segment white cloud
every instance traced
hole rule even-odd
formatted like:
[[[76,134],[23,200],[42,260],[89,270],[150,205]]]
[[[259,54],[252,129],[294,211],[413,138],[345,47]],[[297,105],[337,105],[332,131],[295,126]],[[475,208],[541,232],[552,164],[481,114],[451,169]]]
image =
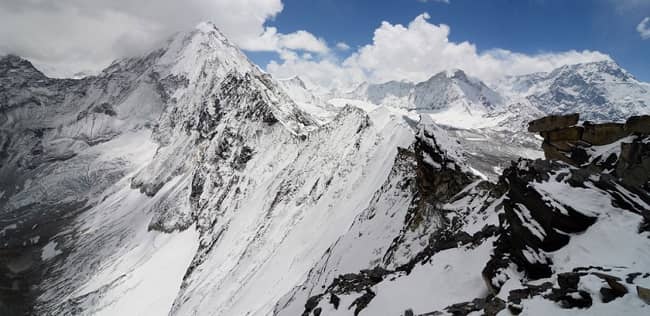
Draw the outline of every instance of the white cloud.
[[[285,60],[282,62],[272,61],[266,66],[267,71],[271,73],[277,78],[289,78],[298,75],[312,85],[326,89],[335,88],[347,88],[366,80],[366,76],[360,68],[342,66],[338,61],[330,57],[319,60],[293,59]]]
[[[264,23],[282,11],[283,7],[281,0],[187,0],[183,1],[171,0],[143,1],[117,0],[1,0],[0,5],[0,53],[13,53],[33,60],[48,67],[64,69],[67,73],[85,69],[98,69],[118,57],[134,55],[143,52],[164,40],[176,31],[189,29],[200,22],[208,20],[213,22],[232,40],[244,49],[273,51],[302,50],[321,54],[329,51],[324,41],[305,31],[283,34],[273,27],[266,27]]]
[[[321,53],[327,53],[329,50],[325,41],[321,38],[317,38],[312,34],[303,30],[301,30],[296,32],[280,36],[280,48],[285,48],[297,50],[304,50],[312,52]]]
[[[638,31],[642,39],[650,39],[650,17],[645,17],[637,26],[636,30]]]
[[[336,44],[336,48],[341,51],[346,51],[350,49],[350,47],[347,43],[343,42],[339,42]]]
[[[328,60],[322,64],[315,61],[305,61],[298,58],[281,63],[273,61],[266,69],[272,73],[280,73],[284,76],[299,75],[310,78],[314,83],[329,87],[350,88],[350,83],[359,78],[373,82],[381,82],[391,80],[399,80],[422,81],[441,71],[454,68],[462,69],[468,73],[488,81],[506,76],[551,70],[561,65],[611,59],[607,55],[593,51],[575,51],[542,53],[531,55],[500,49],[494,49],[483,52],[479,52],[474,44],[467,42],[454,42],[449,39],[450,27],[443,24],[437,25],[429,23],[429,15],[425,13],[418,16],[406,26],[384,22],[375,30],[371,44],[363,46],[342,62]],[[332,79],[335,74],[343,75],[349,77]]]
[[[278,33],[277,28],[273,27],[266,27],[262,35],[246,38],[238,42],[238,45],[244,49],[256,51],[272,51],[281,52],[284,50],[302,50],[310,52],[324,54],[330,51],[325,40],[321,39],[306,31],[302,30],[287,34]]]

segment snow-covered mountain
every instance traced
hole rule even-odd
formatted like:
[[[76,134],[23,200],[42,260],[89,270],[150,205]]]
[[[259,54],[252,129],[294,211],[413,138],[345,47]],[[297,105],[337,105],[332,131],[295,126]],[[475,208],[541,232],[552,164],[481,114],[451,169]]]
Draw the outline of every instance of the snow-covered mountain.
[[[539,73],[506,79],[505,92],[516,98],[525,98],[542,111],[549,114],[581,113],[584,120],[601,121],[624,121],[628,116],[650,113],[650,85],[638,81],[630,74],[612,61],[603,61],[563,66],[548,73]]]
[[[58,80],[44,77],[26,61],[13,56],[3,58],[2,121],[2,235],[12,237],[3,247],[12,255],[5,269],[9,279],[25,282],[17,293],[25,297],[9,303],[16,308],[33,306],[36,314],[164,314],[170,311],[179,315],[190,313],[227,315],[270,312],[279,298],[293,287],[362,209],[389,171],[398,146],[407,146],[412,138],[411,126],[403,120],[392,120],[389,112],[366,113],[355,107],[338,108],[326,126],[298,107],[273,79],[256,68],[210,24],[200,24],[195,30],[174,37],[166,46],[141,57],[117,61],[98,76],[75,80]],[[297,258],[289,267],[286,258]]]
[[[327,99],[314,92],[314,87],[308,87],[304,81],[298,75],[287,79],[281,79],[277,81],[282,89],[290,96],[293,101],[300,106],[300,108],[304,110],[310,114],[322,124],[331,120],[335,116],[336,112],[332,105],[325,101]]]
[[[480,80],[468,76],[461,70],[451,70],[438,73],[426,81],[418,83],[414,83],[403,81],[394,81],[378,84],[372,84],[364,83],[360,85],[353,91],[339,94],[340,98],[362,100],[375,104],[415,111],[419,113],[429,112],[435,115],[438,122],[445,124],[461,127],[470,127],[485,114],[504,103],[504,99],[498,93],[487,86]]]
[[[562,66],[548,73],[536,73],[510,77],[488,85],[477,78],[468,77],[462,70],[452,70],[438,73],[425,82],[413,83],[402,81],[393,81],[377,84],[362,83],[352,91],[335,94],[340,98],[363,100],[375,104],[407,109],[435,114],[434,119],[437,123],[463,128],[502,127],[506,126],[520,128],[527,120],[513,121],[513,117],[529,118],[538,117],[542,114],[555,114],[582,113],[583,119],[593,121],[623,121],[630,116],[650,113],[650,84],[639,81],[612,61],[602,61]],[[510,113],[503,117],[504,112]]]
[[[404,81],[391,81],[379,84],[372,84],[364,83],[348,94],[348,97],[364,99],[376,104],[393,105],[401,108],[432,111],[445,109],[458,102],[464,102],[467,108],[490,108],[503,103],[502,97],[478,79],[469,77],[461,70],[452,70],[438,73],[426,81],[418,83],[412,83]]]
[[[74,79],[48,79],[29,62],[13,55],[0,58],[0,228],[2,260],[0,266],[0,314],[77,315],[366,315],[467,314],[474,311],[537,314],[585,312],[607,314],[627,312],[643,314],[650,308],[631,291],[650,288],[649,186],[625,183],[627,175],[647,169],[648,135],[633,135],[607,146],[590,148],[591,166],[573,167],[552,161],[521,159],[540,157],[539,140],[523,130],[527,122],[548,112],[534,97],[559,71],[512,79],[506,87],[492,88],[459,70],[440,73],[421,83],[394,82],[363,86],[330,100],[313,92],[299,77],[278,81],[255,66],[209,22],[191,29],[145,55],[116,61],[98,75]],[[508,93],[517,89],[518,99]]]

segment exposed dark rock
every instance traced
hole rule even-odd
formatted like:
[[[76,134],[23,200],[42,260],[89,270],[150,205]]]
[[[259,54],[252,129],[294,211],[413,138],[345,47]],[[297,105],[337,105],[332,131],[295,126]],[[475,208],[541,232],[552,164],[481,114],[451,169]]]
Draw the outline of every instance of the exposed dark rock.
[[[570,114],[568,115],[555,115],[549,116],[535,120],[530,122],[528,126],[528,132],[545,132],[572,126],[577,124],[579,119],[579,114]]]
[[[160,182],[146,183],[138,181],[134,178],[131,182],[131,188],[135,189],[139,189],[140,192],[148,196],[153,196],[164,186],[164,182]]]
[[[601,296],[604,303],[607,303],[617,298],[622,297],[628,293],[627,288],[623,285],[619,283],[620,278],[606,274],[598,272],[592,272],[591,274],[596,276],[602,279],[607,283],[608,287],[602,287],[600,290]]]
[[[642,140],[648,137],[647,133],[643,134],[643,129],[639,127],[634,127],[634,133],[625,124],[613,123],[593,124],[585,121],[584,126],[575,126],[540,132],[544,139],[542,146],[546,159],[562,161],[574,166],[581,166],[591,161],[592,165],[602,171],[617,168],[617,173],[627,185],[638,187],[650,187],[650,143]],[[618,141],[632,134],[639,135],[630,143],[622,142],[620,158],[614,152],[606,157],[590,157],[590,147],[606,145]],[[646,124],[645,116],[631,119],[631,127]]]
[[[349,307],[350,310],[353,307],[355,307],[354,312],[354,316],[358,316],[361,311],[365,308],[376,295],[373,291],[368,288],[363,295],[353,301]]]
[[[645,303],[650,305],[650,289],[639,286],[636,287],[638,297],[644,301]]]
[[[234,159],[233,163],[233,167],[238,170],[242,170],[246,165],[249,160],[252,159],[253,155],[253,150],[252,148],[247,146],[243,146],[240,151],[238,156]]]
[[[643,274],[639,272],[635,272],[627,275],[627,277],[625,281],[629,284],[633,284],[635,279]]]
[[[572,126],[570,127],[563,128],[541,133],[547,141],[553,144],[557,144],[569,142],[576,142],[582,138],[584,128],[581,126]]]
[[[570,289],[577,289],[580,278],[580,274],[573,272],[568,272],[564,273],[561,273],[557,275],[558,284],[561,288]]]
[[[330,299],[329,303],[333,305],[335,309],[338,309],[340,303],[340,299],[337,295],[332,293],[331,295],[330,293]]]
[[[552,288],[550,294],[543,296],[548,299],[556,302],[563,308],[569,309],[574,308],[589,308],[593,303],[591,295],[585,291],[572,289],[569,291],[562,289]]]
[[[116,112],[110,104],[106,102],[100,104],[93,107],[92,110],[95,113],[99,113],[104,114],[110,116],[116,116],[117,114]]]
[[[582,136],[582,140],[589,143],[593,145],[599,146],[609,144],[614,142],[630,134],[625,128],[625,124],[613,123],[593,124],[589,122],[585,122],[583,125],[584,127],[584,131]]]
[[[621,143],[621,155],[616,167],[616,173],[622,180],[622,182],[630,186],[639,187],[646,185],[650,180],[650,142],[647,142],[648,138],[643,138],[639,137],[630,143]]]
[[[531,162],[522,161],[505,170],[499,184],[508,188],[503,203],[504,212],[500,217],[500,225],[503,229],[496,243],[495,253],[484,269],[483,274],[485,280],[490,281],[489,286],[495,290],[499,289],[501,284],[493,284],[493,280],[498,280],[499,271],[507,266],[509,262],[513,262],[524,271],[529,278],[536,279],[550,276],[552,272],[550,268],[551,260],[539,252],[538,261],[531,262],[524,252],[541,250],[545,252],[557,250],[568,243],[570,237],[564,233],[574,233],[584,231],[595,222],[595,218],[587,216],[565,205],[566,213],[550,206],[538,192],[528,184],[533,181],[538,181],[549,178],[549,174],[557,166],[547,161],[537,161]],[[528,229],[532,226],[542,230],[533,232]]]
[[[336,294],[346,294],[352,292],[360,292],[367,289],[383,280],[384,276],[391,272],[380,267],[375,267],[375,268],[361,271],[357,274],[350,273],[339,276],[333,280],[329,288],[330,292]]]
[[[647,134],[645,135],[650,134],[650,115],[644,115],[640,116],[633,116],[628,119],[625,124],[625,131],[632,133]]]
[[[566,152],[561,151],[558,148],[547,142],[543,142],[542,144],[542,148],[545,154],[545,158],[550,160],[554,160],[563,161],[569,163],[573,163],[569,156]]]
[[[384,255],[383,262],[387,264],[393,260],[392,256],[397,248],[403,243],[404,234],[408,231],[412,231],[423,225],[431,223],[433,218],[445,222],[439,206],[447,202],[475,180],[474,176],[462,171],[461,166],[447,156],[443,149],[438,145],[435,135],[424,127],[417,136],[412,151],[401,149],[397,158],[403,161],[410,161],[415,160],[415,175],[414,184],[415,196],[404,219],[404,227],[400,233],[393,241]],[[446,239],[430,236],[430,246],[434,243],[438,243],[434,248],[426,247],[433,252],[441,251],[439,242]],[[459,240],[450,241],[449,247],[457,247]],[[404,162],[396,162],[397,165]]]
[[[318,305],[321,295],[316,295],[318,296],[313,296],[309,298],[305,304],[305,310],[302,314],[302,316],[309,316],[314,310]]]
[[[540,285],[533,285],[529,284],[526,288],[511,290],[508,295],[508,299],[507,306],[511,313],[517,315],[521,313],[523,309],[522,306],[522,301],[539,295],[543,293],[552,288],[552,284],[550,282],[546,282]]]

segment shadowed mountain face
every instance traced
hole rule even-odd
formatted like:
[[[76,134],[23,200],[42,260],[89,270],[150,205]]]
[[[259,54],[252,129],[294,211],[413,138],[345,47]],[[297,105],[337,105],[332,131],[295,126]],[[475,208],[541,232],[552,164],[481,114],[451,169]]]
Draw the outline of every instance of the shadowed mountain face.
[[[529,121],[550,112],[581,111],[582,118],[616,120],[647,111],[647,87],[610,62],[567,66],[548,73],[513,78],[501,87],[491,87],[459,70],[440,73],[421,83],[394,82],[365,86],[332,100],[315,94],[298,78],[278,82],[258,69],[210,23],[203,23],[145,55],[116,61],[99,75],[76,80],[47,78],[27,61],[13,55],[0,58],[0,303],[1,315],[125,315],[396,315],[465,314],[479,310],[491,316],[506,308],[513,313],[549,314],[575,307],[594,313],[647,311],[633,287],[649,288],[648,183],[633,170],[648,170],[648,135],[640,128],[604,143],[580,143],[581,163],[571,166],[557,161],[526,159],[541,157],[540,140],[524,129]],[[563,150],[564,160],[573,162],[572,149]],[[545,144],[559,145],[543,133]]]

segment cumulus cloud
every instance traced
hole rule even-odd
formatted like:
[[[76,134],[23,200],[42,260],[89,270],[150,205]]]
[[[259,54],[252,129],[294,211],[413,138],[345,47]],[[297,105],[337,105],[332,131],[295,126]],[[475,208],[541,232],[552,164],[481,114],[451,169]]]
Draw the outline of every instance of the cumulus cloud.
[[[324,39],[318,38],[312,34],[304,30],[300,30],[292,33],[286,34],[278,33],[277,28],[273,27],[266,27],[263,34],[244,39],[238,43],[241,47],[247,50],[264,51],[275,51],[279,52],[286,49],[291,50],[302,50],[311,52],[324,54],[330,51]]]
[[[636,30],[638,31],[642,39],[650,39],[650,17],[645,17],[637,26]]]
[[[143,52],[164,40],[176,31],[188,29],[202,21],[211,20],[232,40],[244,49],[272,51],[299,50],[322,54],[328,51],[325,41],[304,30],[284,35],[275,28],[264,26],[265,22],[275,17],[283,8],[282,0],[187,0],[183,1],[169,0],[145,1],[121,0],[2,0],[0,4],[0,53],[13,53],[30,59],[42,65],[67,72],[85,69],[98,69],[117,58]]]
[[[350,49],[350,47],[347,43],[343,42],[339,42],[336,44],[336,48],[342,51],[346,51]]]
[[[456,68],[462,69],[468,73],[488,81],[494,80],[505,76],[547,71],[562,65],[611,59],[607,55],[593,51],[581,51],[551,52],[529,55],[502,49],[495,49],[479,52],[476,46],[469,42],[454,42],[449,39],[450,27],[443,24],[438,25],[429,23],[430,16],[425,13],[418,16],[407,25],[395,24],[384,22],[376,29],[371,43],[360,48],[343,61],[338,63],[328,60],[322,63],[315,61],[305,61],[298,58],[283,62],[271,62],[266,69],[272,73],[280,73],[285,76],[298,75],[310,78],[313,82],[328,87],[351,88],[345,85],[358,78],[373,82],[381,82],[391,80],[408,80],[416,82],[425,80],[434,74],[444,70]],[[334,74],[340,74],[348,77],[344,79],[331,79]]]
[[[271,61],[266,67],[267,71],[277,78],[289,78],[298,75],[312,86],[326,90],[333,88],[347,89],[368,79],[363,70],[357,67],[351,67],[343,65],[334,58],[330,57],[319,60],[306,60],[302,58],[295,58],[281,61]]]

